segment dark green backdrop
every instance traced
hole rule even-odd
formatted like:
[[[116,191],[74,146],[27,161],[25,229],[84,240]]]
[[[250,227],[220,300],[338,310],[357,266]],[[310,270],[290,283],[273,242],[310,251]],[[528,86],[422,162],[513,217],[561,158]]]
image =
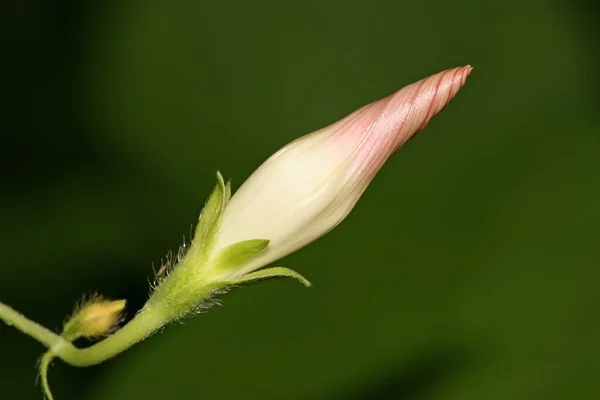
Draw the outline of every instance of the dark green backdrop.
[[[440,70],[470,63],[476,68],[455,101],[423,133],[403,147],[383,168],[348,219],[329,235],[279,263],[298,270],[315,284],[310,290],[293,281],[272,281],[233,291],[222,298],[224,306],[166,330],[101,366],[79,370],[57,361],[49,374],[57,400],[194,399],[599,399],[600,213],[600,150],[598,9],[593,1],[397,1],[174,1],[103,2],[35,0],[3,4],[3,42],[0,227],[0,300],[56,329],[81,293],[96,290],[116,298],[128,298],[130,314],[144,302],[152,267],[189,232],[220,169],[237,186],[269,155],[283,145],[405,85]],[[42,346],[6,326],[0,325],[0,399],[41,399],[34,366]]]

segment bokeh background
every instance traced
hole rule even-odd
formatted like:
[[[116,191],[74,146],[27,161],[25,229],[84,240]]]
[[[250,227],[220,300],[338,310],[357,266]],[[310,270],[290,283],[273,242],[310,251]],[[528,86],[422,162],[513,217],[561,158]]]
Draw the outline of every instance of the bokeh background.
[[[411,82],[444,69],[471,63],[476,69],[451,105],[386,164],[347,220],[327,236],[278,263],[299,270],[315,284],[310,290],[291,280],[270,281],[238,289],[222,297],[223,306],[172,327],[100,366],[78,370],[57,360],[49,375],[56,399],[120,400],[125,399],[599,399],[600,215],[599,15],[597,2],[524,0],[483,1],[241,1],[30,1],[2,3],[2,98],[0,152],[0,299],[49,327],[58,328],[80,295],[95,290],[115,298],[128,298],[130,315],[144,303],[153,266],[188,235],[220,169],[237,187],[260,163],[281,146]],[[34,366],[43,346],[0,323],[0,399],[41,399]]]

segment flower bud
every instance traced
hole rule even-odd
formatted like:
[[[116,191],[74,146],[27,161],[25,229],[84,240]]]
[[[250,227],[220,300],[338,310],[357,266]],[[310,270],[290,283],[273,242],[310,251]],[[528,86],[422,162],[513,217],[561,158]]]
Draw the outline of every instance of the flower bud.
[[[108,300],[100,296],[93,296],[90,300],[84,301],[77,308],[73,315],[65,325],[63,331],[62,335],[67,341],[72,341],[80,337],[91,338],[98,338],[111,334],[122,319],[122,312],[126,305],[126,300],[118,300],[114,301]]]
[[[470,65],[444,71],[414,83],[383,99],[365,106],[334,124],[298,139],[279,150],[257,169],[231,198],[224,211],[214,247],[215,253],[236,243],[253,239],[265,239],[270,241],[267,248],[236,270],[229,273],[229,277],[241,276],[268,264],[308,244],[331,230],[347,216],[377,172],[397,149],[426,125],[432,117],[442,110],[464,84],[471,70]]]

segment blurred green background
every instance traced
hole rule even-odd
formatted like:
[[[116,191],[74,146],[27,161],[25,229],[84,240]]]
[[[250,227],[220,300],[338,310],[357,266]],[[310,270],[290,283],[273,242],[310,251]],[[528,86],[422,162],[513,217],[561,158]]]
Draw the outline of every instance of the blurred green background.
[[[49,375],[57,400],[190,399],[599,399],[600,353],[598,311],[600,304],[600,150],[598,4],[593,1],[508,0],[503,2],[459,1],[178,1],[110,2],[34,0],[2,4],[3,58],[0,181],[0,299],[49,327],[58,328],[81,294],[96,290],[115,298],[128,298],[130,315],[143,304],[154,265],[190,231],[220,169],[237,187],[271,153],[295,138],[333,122],[357,108],[434,72],[469,63],[475,67],[469,81],[449,107],[386,164],[347,220],[329,235],[278,263],[301,272],[315,284],[310,290],[291,280],[272,281],[237,289],[222,297],[224,306],[172,327],[100,366],[79,370],[57,360]],[[0,399],[41,399],[34,366],[43,346],[0,323]]]

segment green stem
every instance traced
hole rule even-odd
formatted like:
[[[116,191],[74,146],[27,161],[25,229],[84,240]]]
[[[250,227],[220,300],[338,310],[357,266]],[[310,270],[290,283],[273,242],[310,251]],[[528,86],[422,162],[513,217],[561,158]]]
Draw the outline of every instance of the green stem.
[[[106,339],[90,347],[83,349],[79,349],[73,346],[59,350],[56,355],[64,361],[74,366],[86,366],[95,365],[113,357],[146,338],[151,335],[174,318],[157,305],[151,308],[148,303],[131,321]]]
[[[148,336],[173,319],[173,315],[155,303],[153,307],[149,303],[125,326],[104,340],[88,348],[80,349],[44,327],[28,319],[8,306],[0,303],[0,318],[17,329],[39,341],[51,350],[54,355],[71,365],[83,367],[98,364],[117,355]]]
[[[47,377],[47,372],[51,362],[55,355],[51,349],[43,355],[40,361],[39,369],[43,392],[48,400],[55,400],[50,389]]]
[[[0,319],[9,325],[11,325],[22,332],[32,337],[49,348],[57,347],[64,344],[71,345],[60,336],[35,322],[30,320],[24,316],[3,303],[0,303]]]

